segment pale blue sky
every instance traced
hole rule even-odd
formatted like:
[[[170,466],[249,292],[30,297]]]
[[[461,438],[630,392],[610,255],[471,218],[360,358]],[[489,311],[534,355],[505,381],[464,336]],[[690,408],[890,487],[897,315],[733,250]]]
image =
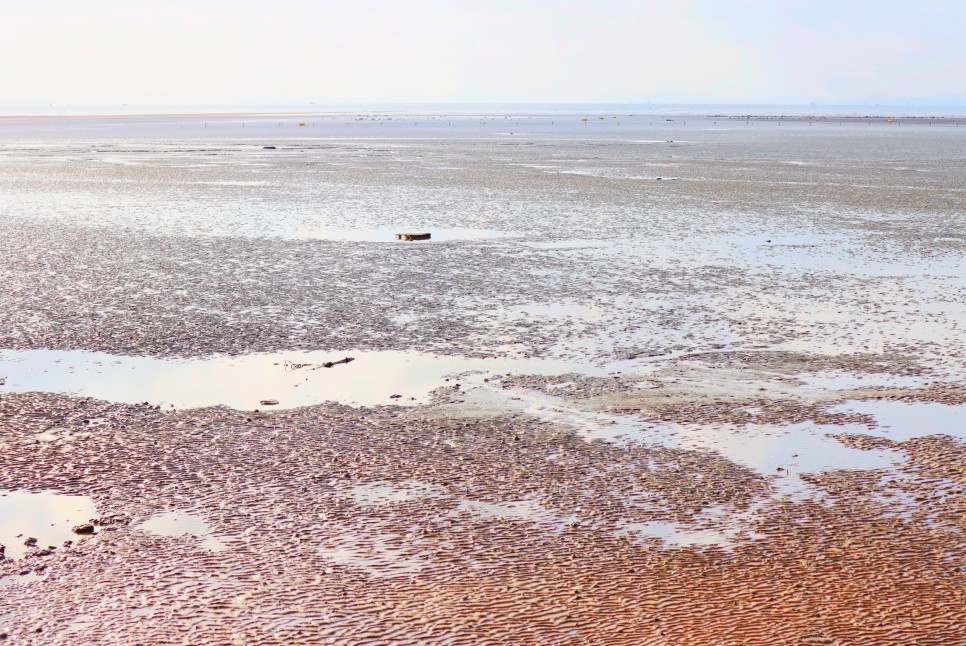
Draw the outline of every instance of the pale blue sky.
[[[475,2],[374,0],[337,2],[227,0],[146,2],[105,0],[6,0],[0,10],[0,58],[3,72],[0,105],[223,104],[442,102],[646,102],[784,103],[927,102],[966,104],[966,2],[951,0],[920,0],[916,2],[713,0],[674,1],[480,0]]]

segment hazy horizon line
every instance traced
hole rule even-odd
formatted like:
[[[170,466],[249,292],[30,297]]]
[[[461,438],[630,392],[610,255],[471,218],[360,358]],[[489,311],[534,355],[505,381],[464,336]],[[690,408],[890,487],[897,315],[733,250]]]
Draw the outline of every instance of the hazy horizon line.
[[[590,106],[596,105],[609,106],[615,105],[640,106],[766,106],[827,107],[875,106],[888,107],[966,107],[966,97],[937,97],[932,98],[893,100],[886,99],[858,101],[853,100],[833,101],[718,101],[628,100],[547,101],[543,100],[533,101],[522,100],[506,101],[427,100],[371,101],[367,100],[351,101],[310,101],[290,100],[269,102],[261,101],[151,102],[96,102],[30,103],[0,103],[0,109],[67,107],[116,107],[159,106],[170,107],[193,106],[304,106],[308,105],[327,106],[389,106],[434,105],[447,106],[456,105],[479,106]]]

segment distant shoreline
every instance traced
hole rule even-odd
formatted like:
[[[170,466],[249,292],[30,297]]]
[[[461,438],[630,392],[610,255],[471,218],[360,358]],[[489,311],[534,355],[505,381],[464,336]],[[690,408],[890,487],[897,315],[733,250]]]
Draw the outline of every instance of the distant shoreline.
[[[87,114],[58,114],[44,115],[36,114],[0,115],[0,121],[15,120],[41,120],[74,119],[123,118],[174,118],[197,117],[241,117],[245,116],[258,117],[335,116],[355,113],[337,112],[186,112],[184,113],[109,113]]]
[[[82,107],[49,114],[39,107],[25,107],[23,112],[15,114],[0,114],[0,121],[33,120],[128,118],[173,118],[302,117],[382,116],[491,117],[516,116],[582,116],[615,115],[641,117],[676,116],[693,118],[773,120],[839,120],[890,119],[948,121],[966,120],[966,106],[906,106],[860,105],[823,106],[819,105],[687,104],[562,104],[555,105],[527,104],[511,105],[430,104],[394,105],[335,105],[323,110],[318,106],[277,106],[278,109],[238,106],[237,110],[229,106],[172,106],[145,106],[127,111],[122,107],[91,106],[88,112]]]
[[[106,114],[20,115],[0,115],[0,123],[20,121],[75,121],[105,119],[116,119],[131,120],[149,118],[167,119],[208,118],[217,119],[242,117],[261,118],[332,118],[357,117],[364,113],[340,112],[293,112],[289,113],[271,112],[241,112],[237,113],[178,113]],[[869,122],[886,121],[898,123],[904,121],[950,123],[966,122],[966,116],[868,115],[859,116],[851,115],[727,115],[723,114],[709,115],[684,114],[668,112],[657,115],[628,115],[643,119],[647,118],[674,117],[697,120],[804,122]],[[422,113],[366,113],[366,116],[413,117],[430,117],[497,118],[497,114],[471,115],[465,114],[453,115]],[[578,118],[581,113],[552,115],[558,118]],[[533,113],[532,115],[518,114],[511,116],[534,116],[545,117],[550,115]]]

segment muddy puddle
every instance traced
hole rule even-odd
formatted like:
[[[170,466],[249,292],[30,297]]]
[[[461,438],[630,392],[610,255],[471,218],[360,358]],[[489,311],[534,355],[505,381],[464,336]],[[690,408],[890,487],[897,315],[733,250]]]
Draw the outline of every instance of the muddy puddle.
[[[29,571],[21,574],[16,574],[0,577],[0,589],[6,586],[21,584],[27,584],[42,580],[44,579],[44,575],[33,571]]]
[[[833,409],[869,415],[876,420],[876,428],[866,432],[898,442],[935,435],[947,435],[961,441],[966,440],[966,405],[953,405],[937,402],[874,401],[849,401]]]
[[[412,481],[394,484],[386,483],[364,483],[353,486],[345,493],[346,497],[352,500],[357,506],[364,507],[373,505],[394,504],[425,499],[444,495],[446,491],[443,487]]]
[[[512,522],[523,522],[530,523],[550,532],[558,534],[564,531],[569,524],[578,520],[578,515],[549,509],[532,499],[523,499],[497,503],[474,500],[461,500],[452,514],[467,514],[473,517],[487,521]]]
[[[409,405],[425,402],[431,390],[448,385],[478,382],[495,373],[520,372],[551,375],[578,369],[595,374],[607,374],[609,366],[577,366],[561,361],[533,359],[473,359],[399,351],[292,352],[183,360],[117,356],[95,352],[40,350],[15,351],[5,350],[0,352],[0,392],[46,392],[70,394],[126,403],[146,402],[166,408],[200,408],[219,405],[248,410],[267,407],[260,402],[273,399],[276,408],[291,408],[331,401],[367,406],[386,404]]]
[[[155,514],[135,527],[151,535],[196,540],[201,548],[209,551],[216,552],[226,549],[226,545],[211,533],[210,525],[199,514],[182,511],[168,511]]]
[[[902,461],[903,455],[891,450],[860,450],[845,446],[831,435],[843,433],[874,434],[867,425],[823,425],[810,422],[778,425],[746,424],[739,426],[724,424],[653,423],[625,416],[577,410],[561,400],[531,396],[528,405],[521,406],[522,411],[544,421],[568,425],[589,440],[603,440],[616,443],[671,447],[718,454],[737,464],[753,469],[766,478],[779,494],[812,495],[815,491],[798,477],[801,473],[818,473],[841,469],[889,469]],[[850,404],[841,406],[843,410],[854,411]]]
[[[765,505],[759,504],[749,510],[740,511],[724,506],[708,508],[687,523],[666,521],[619,522],[618,534],[637,542],[653,542],[666,547],[679,548],[704,548],[729,549],[739,542],[764,538],[751,527],[756,515],[756,510]]]
[[[715,427],[678,425],[667,430],[662,439],[666,444],[694,450],[713,451],[736,463],[754,469],[769,480],[778,493],[792,495],[814,495],[815,491],[798,477],[802,474],[814,474],[843,469],[868,470],[893,468],[903,460],[903,455],[891,450],[860,450],[846,446],[830,435],[836,433],[869,433],[868,427],[855,425],[827,426],[806,423],[786,426],[766,426],[748,425],[740,427],[719,426]]]
[[[5,546],[4,555],[9,559],[19,559],[29,552],[52,548],[58,548],[66,541],[78,540],[78,535],[71,530],[75,527],[86,523],[97,516],[93,502],[89,497],[63,494],[52,491],[26,491],[20,490],[8,491],[0,490],[0,545]]]
[[[813,389],[817,391],[832,391],[873,387],[886,388],[915,388],[923,386],[927,381],[921,376],[907,376],[884,374],[860,374],[831,371],[822,371],[813,374],[801,375],[797,377],[802,383],[804,388]]]
[[[367,533],[355,535],[348,534],[319,550],[320,556],[332,563],[363,571],[372,576],[382,578],[390,578],[415,574],[427,568],[429,564],[427,556],[418,550],[414,550],[403,535],[392,533],[375,534]]]

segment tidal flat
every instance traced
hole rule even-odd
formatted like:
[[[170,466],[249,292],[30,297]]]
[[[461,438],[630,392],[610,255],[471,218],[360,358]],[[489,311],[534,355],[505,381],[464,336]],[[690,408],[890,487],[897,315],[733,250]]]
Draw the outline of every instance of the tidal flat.
[[[0,640],[15,644],[958,644],[966,636],[966,119],[741,116],[556,111],[470,111],[0,118]],[[430,241],[396,241],[396,232],[430,232]]]

